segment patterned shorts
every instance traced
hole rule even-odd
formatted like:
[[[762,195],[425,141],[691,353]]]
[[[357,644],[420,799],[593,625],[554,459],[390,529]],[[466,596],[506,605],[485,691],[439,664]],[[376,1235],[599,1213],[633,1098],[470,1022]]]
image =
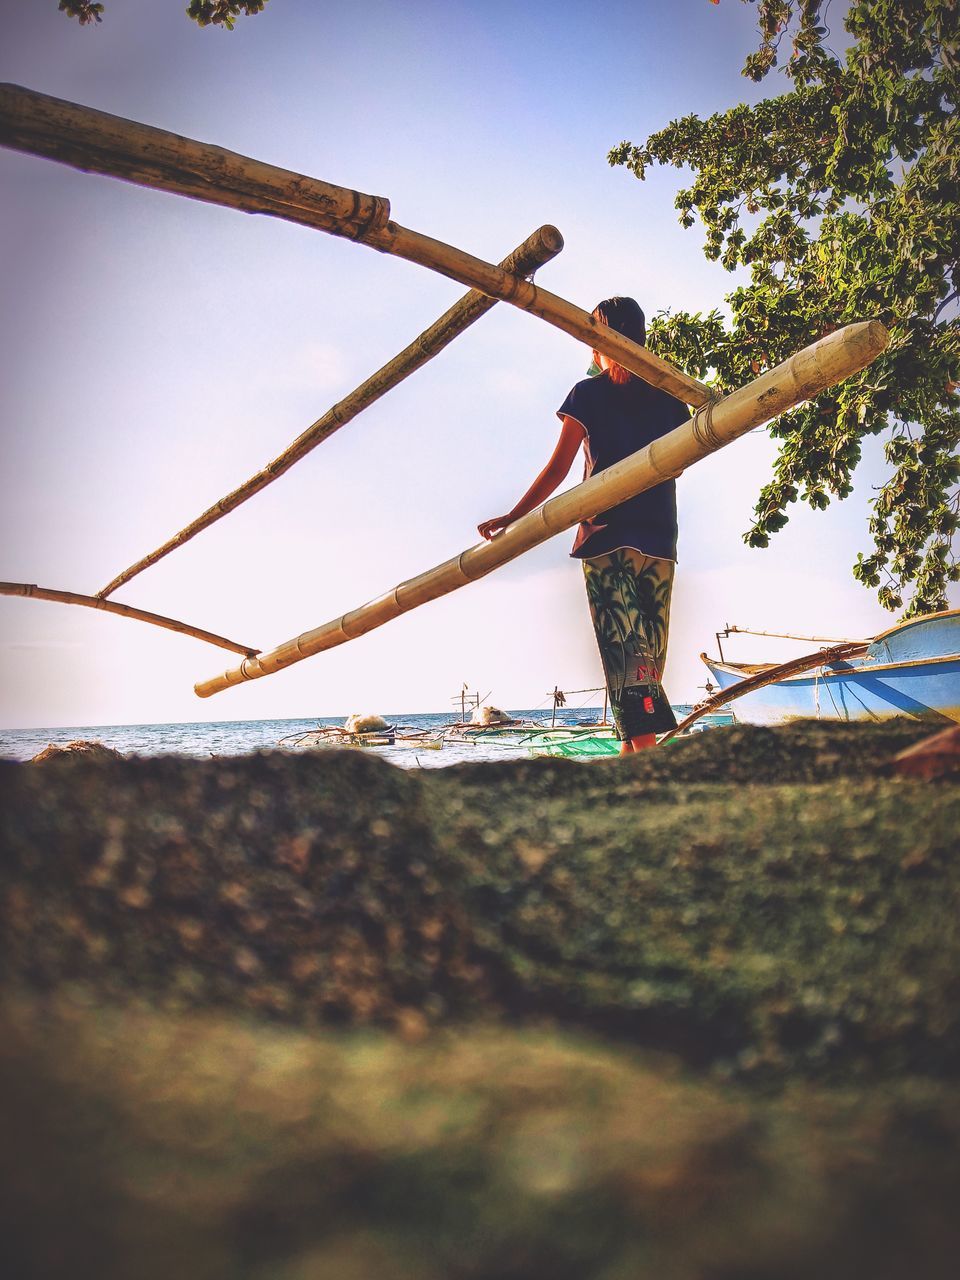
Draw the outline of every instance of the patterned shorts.
[[[673,561],[645,556],[635,549],[623,548],[608,554],[583,560],[587,594],[617,732],[621,740],[653,733],[664,733],[676,727],[677,722],[661,684],[667,649],[670,603],[675,567]]]

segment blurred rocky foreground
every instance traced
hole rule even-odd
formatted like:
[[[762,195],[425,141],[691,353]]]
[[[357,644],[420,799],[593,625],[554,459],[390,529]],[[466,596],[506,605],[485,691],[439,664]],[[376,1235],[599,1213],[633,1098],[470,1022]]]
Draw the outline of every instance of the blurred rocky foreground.
[[[800,725],[779,729],[723,728],[625,762],[530,761],[408,773],[358,751],[209,760],[58,757],[39,765],[0,764],[0,955],[4,974],[0,1036],[0,1256],[10,1277],[95,1277],[107,1280],[652,1280],[953,1279],[960,1254],[960,784],[890,776],[889,759],[929,731],[915,726]]]

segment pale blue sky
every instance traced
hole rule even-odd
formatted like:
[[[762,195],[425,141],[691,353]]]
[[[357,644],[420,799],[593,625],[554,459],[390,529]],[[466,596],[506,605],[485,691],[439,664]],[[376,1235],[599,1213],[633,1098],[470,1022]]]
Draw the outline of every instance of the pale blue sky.
[[[647,310],[719,306],[733,279],[700,255],[700,233],[678,228],[672,201],[682,176],[660,170],[645,185],[606,164],[607,149],[690,111],[712,112],[759,92],[738,74],[753,39],[753,8],[736,3],[433,3],[332,5],[313,0],[276,0],[231,32],[194,27],[179,0],[110,0],[101,26],[81,29],[57,12],[55,0],[2,0],[1,79],[159,126],[391,199],[395,220],[496,261],[545,221],[560,226],[567,247],[539,276],[548,288],[588,308],[610,293],[633,293]],[[0,577],[91,593],[258,468],[434,319],[464,290],[417,267],[307,229],[200,204],[0,151],[0,270],[4,282],[0,338]],[[547,458],[556,436],[555,409],[590,358],[571,338],[500,305],[436,360],[327,442],[271,488],[115,596],[266,648],[349,609],[476,541],[475,524],[510,506]],[[233,663],[227,653],[134,623],[52,604],[0,599],[0,723],[9,727],[442,709],[464,679],[506,706],[535,706],[551,688],[599,684],[599,670],[579,574],[563,535],[497,574],[341,649],[205,702],[193,696],[192,683]],[[818,516],[799,508],[769,552],[747,551],[740,540],[773,446],[755,433],[681,478],[681,552],[666,686],[675,701],[691,698],[704,673],[696,657],[723,623],[841,635],[878,631],[891,622],[848,569],[863,541],[869,485],[878,479],[878,450],[870,449],[855,498]]]

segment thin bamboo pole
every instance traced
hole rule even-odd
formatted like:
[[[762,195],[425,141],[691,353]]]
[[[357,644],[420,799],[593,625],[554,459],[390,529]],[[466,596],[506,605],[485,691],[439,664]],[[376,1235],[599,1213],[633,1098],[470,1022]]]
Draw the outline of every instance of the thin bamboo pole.
[[[706,386],[618,332],[596,321],[590,313],[541,287],[519,279],[454,247],[403,227],[392,221],[378,235],[377,248],[426,267],[531,313],[613,359],[652,385],[664,390],[689,405],[700,406],[710,399],[710,391]],[[373,243],[369,236],[363,236],[364,242]]]
[[[492,541],[475,545],[449,560],[401,584],[375,600],[195,686],[197,696],[206,697],[244,681],[264,676],[379,627],[396,616],[479,578],[562,531],[672,477],[762,423],[865,367],[889,344],[889,333],[879,321],[871,321],[840,328],[735,392],[697,412],[692,419],[642,449],[564,493],[556,496],[509,526]]]
[[[24,597],[71,605],[78,605],[100,610],[147,623],[201,640],[212,645],[250,657],[256,656],[259,650],[230,640],[216,634],[168,617],[119,603],[77,593],[40,587],[35,584],[7,582],[0,582],[0,595]]]
[[[781,638],[814,643],[822,643],[834,645],[854,642],[849,640],[842,640],[835,637],[810,636],[791,633],[781,633],[744,628],[734,625],[724,627],[724,638],[734,634],[747,634],[755,636],[774,638]]]
[[[681,721],[668,737],[678,735],[703,716],[745,695],[779,681],[815,668],[861,655],[868,649],[867,643],[849,641],[836,644],[829,648],[782,663],[755,674],[738,683],[707,698]]]
[[[285,473],[318,445],[440,352],[460,334],[496,304],[497,300],[472,289],[393,359],[320,417],[264,468],[205,511],[162,545],[113,578],[97,595],[104,598],[230,512]],[[538,229],[500,264],[503,269],[521,276],[526,276],[557,255],[563,247],[563,238],[557,228],[547,225]]]
[[[688,404],[699,406],[710,398],[707,387],[593,318],[589,313],[501,268],[389,220],[389,202],[259,162],[239,154],[12,85],[0,85],[0,144],[102,174],[248,212],[274,216],[362,242],[384,252],[415,262],[490,296],[533,313]]]

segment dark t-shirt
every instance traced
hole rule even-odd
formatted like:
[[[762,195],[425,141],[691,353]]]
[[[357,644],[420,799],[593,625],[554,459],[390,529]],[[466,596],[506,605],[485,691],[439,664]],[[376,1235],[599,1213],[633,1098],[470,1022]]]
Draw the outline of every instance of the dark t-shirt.
[[[586,430],[584,479],[613,465],[689,419],[687,407],[672,396],[634,376],[623,384],[613,383],[606,373],[577,382],[558,411],[558,417],[568,416],[579,422]],[[677,525],[675,481],[664,482],[580,524],[571,554],[581,559],[604,554],[628,546],[652,557],[676,560]]]

